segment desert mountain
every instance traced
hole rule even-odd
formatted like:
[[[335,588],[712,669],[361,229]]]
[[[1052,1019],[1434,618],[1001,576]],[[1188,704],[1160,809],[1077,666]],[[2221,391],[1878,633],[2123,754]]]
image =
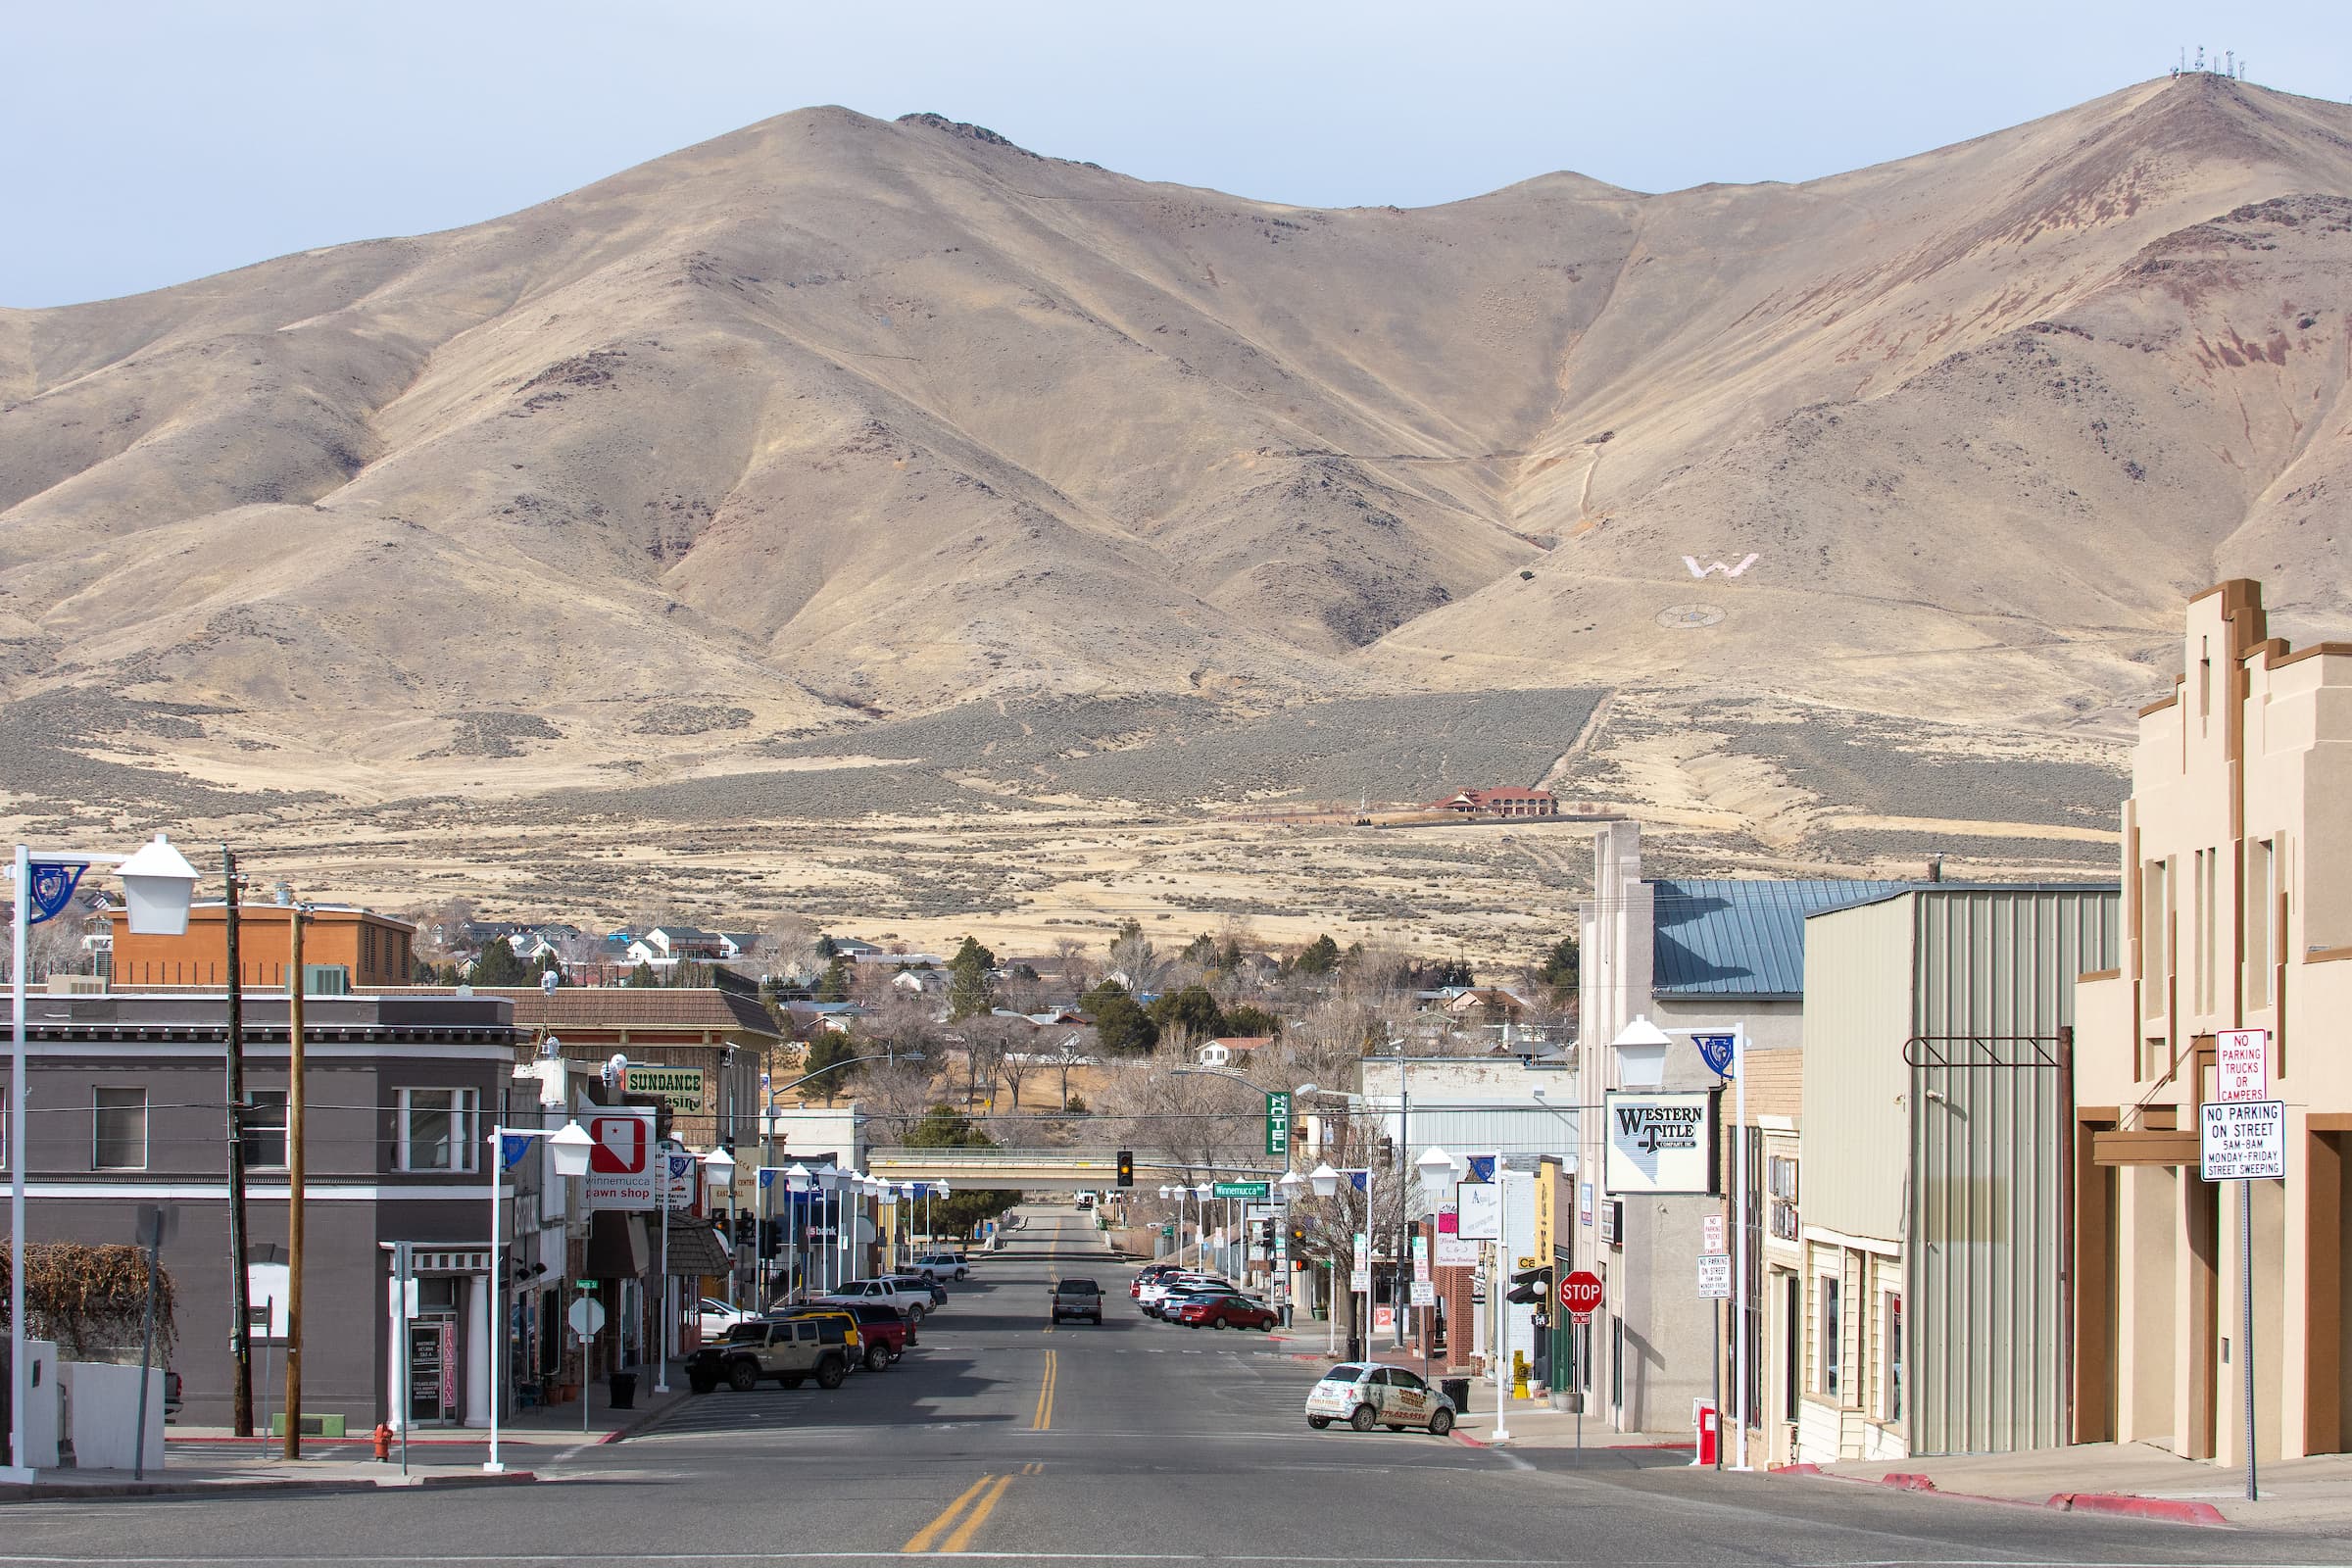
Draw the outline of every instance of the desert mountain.
[[[441,234],[334,246],[130,299],[0,316],[0,616],[11,725],[229,785],[304,780],[358,798],[469,784],[522,791],[698,748],[707,769],[778,758],[793,738],[973,703],[1129,693],[1265,709],[1308,697],[1561,686],[1745,694],[1982,725],[2097,724],[2163,682],[2180,597],[2228,574],[2265,577],[2276,628],[2298,637],[2352,627],[2341,498],[2352,489],[2352,109],[2200,75],[2135,86],[2048,119],[1886,166],[1815,181],[1638,194],[1563,173],[1433,210],[1306,210],[1132,179],[925,114],[887,123],[835,108],[787,114],[513,216]]]

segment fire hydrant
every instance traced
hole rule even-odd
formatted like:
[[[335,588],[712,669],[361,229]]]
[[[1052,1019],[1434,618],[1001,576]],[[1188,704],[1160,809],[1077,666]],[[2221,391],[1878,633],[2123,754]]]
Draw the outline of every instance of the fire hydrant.
[[[391,1456],[392,1430],[387,1424],[381,1422],[373,1429],[372,1438],[374,1458],[380,1462],[388,1462]]]

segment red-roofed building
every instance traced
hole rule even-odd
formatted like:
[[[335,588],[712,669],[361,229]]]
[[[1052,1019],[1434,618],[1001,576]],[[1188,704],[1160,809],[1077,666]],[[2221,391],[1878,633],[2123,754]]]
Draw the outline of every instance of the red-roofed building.
[[[1557,814],[1556,798],[1546,790],[1505,787],[1494,789],[1470,789],[1429,804],[1425,808],[1449,811],[1464,815],[1481,815],[1510,817],[1543,817]]]

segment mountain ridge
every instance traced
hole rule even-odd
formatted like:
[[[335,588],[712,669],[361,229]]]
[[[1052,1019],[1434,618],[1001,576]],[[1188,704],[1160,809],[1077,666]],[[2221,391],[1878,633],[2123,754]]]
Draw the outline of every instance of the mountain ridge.
[[[224,710],[147,755],[231,781],[295,767],[329,791],[375,794],[411,772],[466,789],[530,787],[455,746],[483,707],[544,714],[557,738],[525,751],[574,785],[603,765],[671,765],[679,748],[609,721],[614,705],[720,698],[751,712],[693,765],[754,764],[761,739],[1022,694],[1194,693],[1262,708],[1318,697],[1562,684],[1765,694],[1900,716],[2108,734],[2157,677],[2178,597],[2225,574],[2268,575],[2280,623],[2304,636],[2352,627],[2329,497],[2350,481],[2345,360],[2352,110],[2195,75],[2135,85],[2032,123],[1823,179],[1636,193],[1562,172],[1431,208],[1308,209],[1150,181],[1034,153],[942,116],[795,110],[481,224],[300,253],[129,299],[0,315],[0,635],[16,653],[7,695],[87,690]]]

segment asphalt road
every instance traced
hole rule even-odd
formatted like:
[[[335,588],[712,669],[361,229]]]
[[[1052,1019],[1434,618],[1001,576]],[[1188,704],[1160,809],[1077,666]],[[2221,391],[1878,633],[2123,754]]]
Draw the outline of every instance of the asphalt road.
[[[1726,1564],[2067,1565],[2343,1562],[2352,1551],[2337,1542],[2100,1519],[1792,1479],[1693,1474],[1674,1455],[1510,1454],[1425,1436],[1308,1431],[1299,1406],[1323,1362],[1302,1358],[1317,1343],[1162,1326],[1138,1315],[1084,1215],[1037,1207],[1004,1252],[987,1257],[897,1367],[853,1376],[841,1390],[718,1392],[684,1401],[655,1429],[624,1444],[580,1448],[536,1466],[554,1484],[488,1490],[162,1498],[19,1505],[0,1512],[0,1564],[826,1564],[914,1553],[1059,1563],[1606,1564],[1610,1568]],[[1104,1325],[1048,1325],[1048,1281],[1090,1273],[1110,1292]]]

